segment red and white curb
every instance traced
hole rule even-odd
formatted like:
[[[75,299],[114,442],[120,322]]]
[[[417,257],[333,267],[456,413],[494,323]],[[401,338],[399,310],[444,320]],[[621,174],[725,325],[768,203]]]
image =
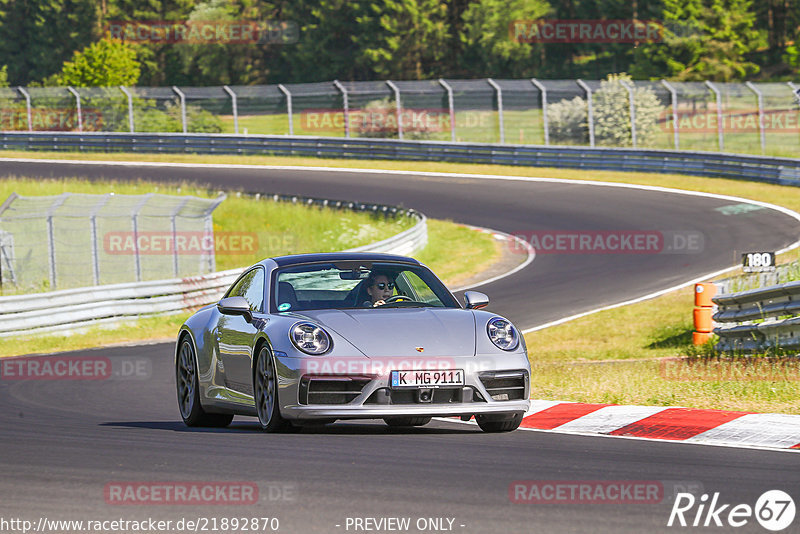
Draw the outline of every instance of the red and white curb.
[[[530,408],[523,418],[520,429],[549,431],[562,433],[589,434],[671,441],[700,444],[779,449],[800,449],[800,415],[774,414],[764,414],[736,411],[713,410],[671,407],[613,405],[540,400],[532,400]]]

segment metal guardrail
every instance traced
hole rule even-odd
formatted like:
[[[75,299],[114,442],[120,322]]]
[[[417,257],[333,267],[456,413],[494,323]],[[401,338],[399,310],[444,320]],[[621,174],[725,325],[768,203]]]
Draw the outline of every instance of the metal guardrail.
[[[757,351],[775,348],[791,348],[800,346],[800,281],[796,281],[742,292],[719,294],[711,300],[719,307],[713,317],[713,321],[723,324],[713,330],[720,338],[717,348],[724,351]]]
[[[0,337],[23,334],[32,334],[64,330],[72,330],[120,319],[177,313],[183,310],[200,307],[218,301],[243,270],[242,268],[191,277],[154,281],[98,286],[26,295],[0,297]],[[350,252],[377,252],[408,255],[424,247],[427,243],[427,218],[422,214],[408,209],[409,214],[418,221],[413,227],[387,239],[364,246],[346,250]],[[309,203],[331,202],[317,199],[308,199]],[[344,203],[353,207],[367,206],[352,203]],[[389,206],[382,206],[381,211],[389,211]]]
[[[419,161],[440,161],[639,172],[674,173],[721,178],[744,179],[786,185],[800,186],[800,159],[766,157],[723,153],[613,148],[594,148],[563,146],[510,145],[381,139],[357,139],[290,136],[250,136],[215,134],[73,133],[0,132],[0,148],[21,150],[130,152],[157,153],[246,154]]]

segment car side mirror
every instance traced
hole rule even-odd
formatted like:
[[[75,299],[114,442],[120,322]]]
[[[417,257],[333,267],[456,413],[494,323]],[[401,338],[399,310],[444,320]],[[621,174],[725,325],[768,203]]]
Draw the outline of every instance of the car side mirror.
[[[217,304],[217,308],[222,314],[229,315],[240,315],[244,317],[246,321],[251,322],[252,320],[252,312],[249,304],[245,298],[241,296],[234,296],[221,299]]]
[[[466,291],[464,294],[464,298],[467,309],[480,309],[486,307],[489,303],[489,297],[481,292],[473,291]]]

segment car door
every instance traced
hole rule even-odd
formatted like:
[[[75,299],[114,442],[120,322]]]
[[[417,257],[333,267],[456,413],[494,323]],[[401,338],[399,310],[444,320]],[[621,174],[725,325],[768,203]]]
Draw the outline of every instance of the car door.
[[[239,315],[222,315],[218,323],[216,336],[219,354],[224,368],[225,386],[230,390],[252,397],[253,393],[251,364],[253,347],[258,328]],[[226,295],[226,297],[241,296],[245,298],[254,314],[259,314],[263,313],[265,272],[263,268],[256,267],[241,277]],[[242,397],[243,402],[249,400]]]

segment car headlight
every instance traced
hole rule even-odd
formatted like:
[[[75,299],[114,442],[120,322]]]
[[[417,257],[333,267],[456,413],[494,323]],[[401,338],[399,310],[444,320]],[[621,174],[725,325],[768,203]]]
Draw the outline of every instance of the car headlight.
[[[329,350],[332,344],[331,339],[327,332],[320,327],[312,323],[296,323],[290,330],[290,337],[294,345],[300,350],[308,354],[315,355],[323,354]]]
[[[487,325],[487,332],[490,339],[496,346],[502,350],[511,351],[517,348],[519,344],[519,335],[516,329],[511,322],[501,318],[497,317],[490,320]]]

